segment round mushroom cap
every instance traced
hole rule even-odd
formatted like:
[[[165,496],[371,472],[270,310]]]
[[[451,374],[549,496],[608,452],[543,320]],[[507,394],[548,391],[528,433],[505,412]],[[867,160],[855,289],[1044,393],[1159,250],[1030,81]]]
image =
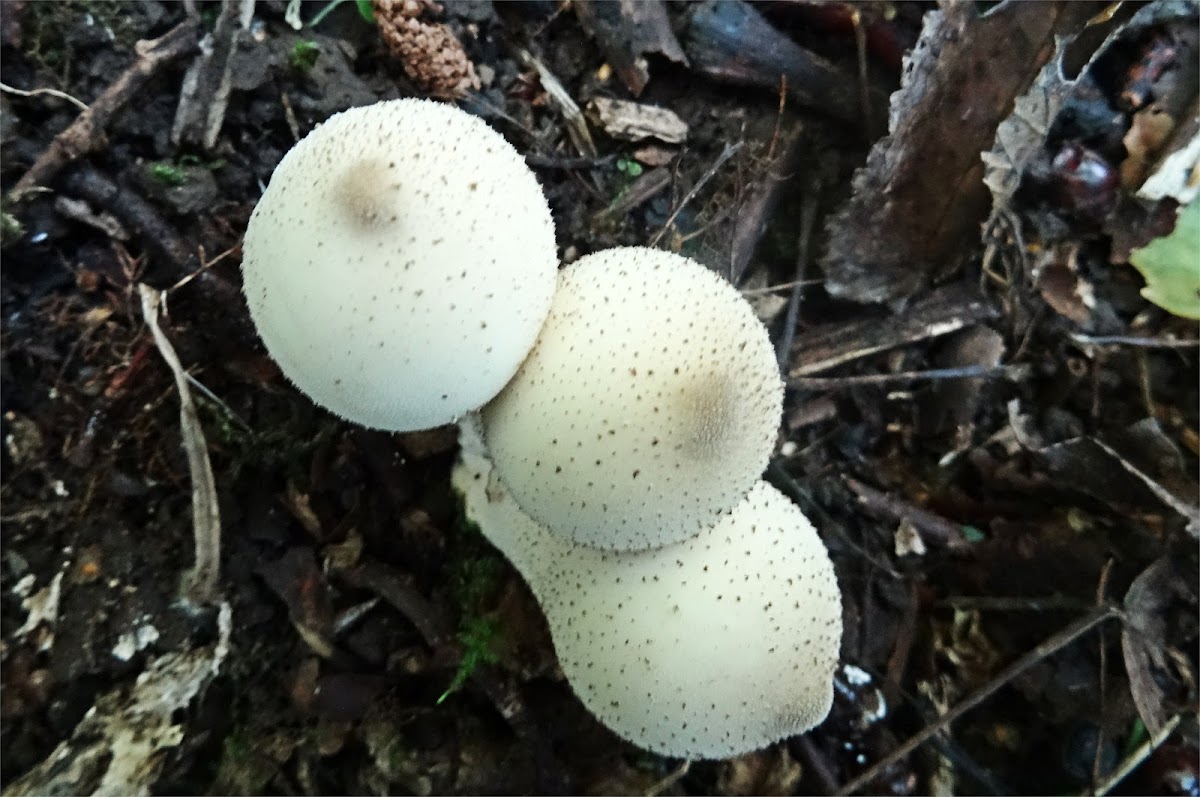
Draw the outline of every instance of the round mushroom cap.
[[[639,550],[677,542],[708,528],[736,505],[762,473],[773,449],[782,408],[783,385],[766,329],[736,289],[716,273],[687,258],[660,250],[629,246],[593,253],[562,270],[551,310],[535,346],[514,379],[483,412],[486,441],[500,475],[523,509],[543,524],[581,543],[613,550]]]
[[[832,564],[817,532],[792,502],[765,482],[756,482],[743,502],[713,528],[681,543],[642,552],[612,552],[574,544],[527,517],[510,497],[464,426],[462,462],[454,472],[454,484],[465,497],[468,515],[522,573],[546,615],[562,670],[582,703],[610,729],[642,748],[681,758],[721,758],[743,754],[820,724],[830,709],[841,634],[840,594]]]
[[[333,116],[296,145],[282,160],[251,218],[244,240],[244,288],[251,316],[269,352],[292,382],[319,404],[358,424],[397,432],[443,425],[489,401],[511,378],[533,344],[548,311],[556,283],[557,255],[552,217],[537,181],[513,146],[481,120],[446,104],[405,98],[357,108]]]

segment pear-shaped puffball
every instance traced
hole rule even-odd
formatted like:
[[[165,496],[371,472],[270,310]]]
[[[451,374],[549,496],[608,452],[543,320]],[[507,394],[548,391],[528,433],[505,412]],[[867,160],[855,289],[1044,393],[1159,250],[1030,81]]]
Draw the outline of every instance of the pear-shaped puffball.
[[[479,119],[446,104],[408,98],[352,109],[334,116],[297,144],[282,160],[250,220],[244,243],[244,287],[252,318],[269,351],[287,377],[317,403],[364,426],[400,431],[423,429],[447,423],[489,401],[512,376],[532,346],[549,309],[556,282],[557,256],[552,217],[535,177],[511,145]]]
[[[522,573],[545,613],[563,672],[584,705],[612,730],[638,746],[665,755],[687,758],[722,758],[746,753],[813,727],[824,719],[830,707],[841,634],[840,594],[830,559],[817,533],[792,502],[764,482],[756,482],[743,502],[711,529],[681,543],[643,552],[611,552],[574,544],[535,522],[519,508],[496,478],[471,419],[463,419],[463,457],[453,476],[470,518]]]
[[[676,542],[708,528],[738,503],[762,473],[773,448],[781,414],[783,386],[767,332],[746,301],[727,281],[694,261],[662,250],[631,247],[595,252],[562,270],[551,310],[535,346],[515,378],[483,412],[486,441],[500,476],[523,509],[538,521],[580,543],[613,550],[639,550]]]

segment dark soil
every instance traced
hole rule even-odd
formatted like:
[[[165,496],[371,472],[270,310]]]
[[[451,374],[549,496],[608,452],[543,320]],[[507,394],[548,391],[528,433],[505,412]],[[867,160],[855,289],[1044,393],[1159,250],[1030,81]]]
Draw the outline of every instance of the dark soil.
[[[279,160],[295,141],[337,110],[419,92],[350,2],[335,10],[315,33],[286,26],[283,2],[263,1],[256,10],[257,73],[246,63],[213,151],[172,144],[170,133],[188,57],[162,69],[108,125],[102,145],[5,210],[0,339],[3,423],[2,702],[0,782],[10,786],[66,740],[99,696],[134,680],[154,656],[212,642],[215,616],[180,606],[179,579],[193,561],[191,486],[174,381],[144,324],[136,284],[172,289],[162,326],[192,377],[220,501],[223,535],[221,591],[233,610],[232,652],[219,677],[179,720],[186,731],[153,786],[158,793],[831,793],[1097,605],[1120,605],[1137,576],[1164,556],[1184,578],[1174,591],[1154,586],[1158,659],[1148,681],[1126,671],[1121,620],[1106,623],[1037,661],[963,718],[864,786],[866,792],[1063,793],[1093,788],[1148,737],[1130,682],[1180,725],[1117,791],[1196,795],[1197,548],[1182,516],[1126,468],[1130,463],[1178,496],[1196,484],[1199,448],[1197,348],[1080,345],[1075,324],[1040,296],[979,278],[990,240],[1005,265],[1021,262],[1009,235],[981,239],[956,271],[909,298],[908,306],[981,283],[989,308],[949,336],[915,336],[910,343],[801,374],[830,380],[789,389],[778,454],[766,476],[804,507],[832,551],[846,607],[842,662],[834,713],[813,732],[730,762],[683,763],[641,752],[588,716],[560,676],[543,618],[518,576],[466,523],[448,481],[458,448],[453,428],[394,435],[360,429],[319,409],[284,380],[256,337],[240,292],[240,241],[250,213]],[[857,127],[780,100],[778,91],[727,86],[655,55],[642,101],[674,109],[690,128],[670,163],[666,188],[621,214],[598,215],[653,166],[638,164],[637,145],[596,134],[600,161],[581,164],[560,116],[514,50],[528,47],[581,103],[595,95],[631,97],[573,13],[548,2],[449,4],[444,17],[485,79],[481,93],[462,101],[529,155],[552,207],[564,260],[613,245],[645,245],[680,210],[660,243],[728,274],[735,219],[787,142],[794,142],[792,170],[740,284],[757,289],[795,280],[801,210],[814,196],[820,219],[843,203],[871,142]],[[135,61],[135,41],[159,37],[184,19],[181,3],[12,2],[2,5],[4,83],[23,89],[52,87],[90,104]],[[0,94],[0,172],[6,192],[80,111],[62,98]],[[819,284],[804,286],[796,315],[753,295],[776,341],[793,334],[799,348],[846,321],[893,328],[892,309],[835,301]],[[1134,275],[1097,281],[1122,335],[1196,338],[1195,324],[1171,317],[1138,297]],[[762,3],[773,24],[855,74],[854,35],[814,34],[786,3]],[[858,383],[841,377],[995,365],[994,346],[1017,371],[999,377]],[[28,630],[29,599],[62,574],[56,620]],[[898,65],[873,49],[871,79],[885,92],[899,84]],[[680,202],[727,146],[743,144],[681,210]],[[311,69],[290,58],[302,39],[321,48]],[[919,7],[896,20],[902,41],[913,43]],[[92,223],[63,210],[62,199],[85,201]],[[429,616],[396,607],[395,594],[415,596]],[[220,6],[199,3],[209,30]],[[825,246],[819,220],[811,252]],[[304,3],[307,21],[324,3]],[[675,24],[688,10],[669,5]],[[432,645],[425,627],[446,634]]]

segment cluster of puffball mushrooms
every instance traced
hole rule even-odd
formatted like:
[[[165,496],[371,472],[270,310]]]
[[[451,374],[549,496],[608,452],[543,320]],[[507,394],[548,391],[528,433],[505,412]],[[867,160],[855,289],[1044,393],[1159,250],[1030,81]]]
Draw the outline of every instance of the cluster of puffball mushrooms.
[[[390,431],[414,431],[458,421],[463,452],[453,477],[469,517],[521,573],[545,612],[563,673],[585,706],[616,733],[648,751],[683,758],[723,758],[751,751],[816,726],[828,713],[841,633],[840,596],[829,556],[814,529],[793,503],[760,478],[774,447],[784,391],[766,329],[732,285],[698,263],[668,252],[632,246],[593,253],[559,270],[552,217],[535,177],[511,145],[478,118],[444,104],[406,98],[345,111],[318,127],[283,158],[251,219],[244,241],[244,289],[257,330],[286,376],[317,403],[356,423]]]

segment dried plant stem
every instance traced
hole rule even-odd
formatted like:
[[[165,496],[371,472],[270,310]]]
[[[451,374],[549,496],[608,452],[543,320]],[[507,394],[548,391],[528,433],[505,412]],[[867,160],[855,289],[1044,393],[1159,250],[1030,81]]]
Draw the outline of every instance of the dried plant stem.
[[[1028,373],[1028,368],[1021,365],[1011,365],[989,366],[978,365],[970,366],[895,373],[874,374],[840,377],[793,377],[786,380],[787,387],[796,389],[823,390],[870,385],[884,385],[904,382],[972,378],[1005,378],[1019,380]]]
[[[1107,794],[1164,743],[1181,722],[1183,715],[1176,715],[1169,720],[1159,732],[1153,735],[1137,748],[1122,762],[1120,766],[1092,791],[1087,793],[1096,797],[1102,797]]]
[[[139,284],[138,289],[144,318],[164,359],[172,370],[180,400],[180,417],[181,433],[192,482],[193,526],[196,552],[194,566],[183,575],[180,597],[196,609],[219,602],[220,543],[221,523],[214,476],[208,455],[206,441],[190,391],[188,377],[172,345],[158,325],[159,309],[162,303],[162,293],[144,284]]]
[[[31,97],[44,95],[66,100],[81,110],[86,111],[88,106],[84,103],[70,94],[51,88],[39,88],[31,90],[24,90],[16,88],[0,82],[0,91],[22,97]]]

